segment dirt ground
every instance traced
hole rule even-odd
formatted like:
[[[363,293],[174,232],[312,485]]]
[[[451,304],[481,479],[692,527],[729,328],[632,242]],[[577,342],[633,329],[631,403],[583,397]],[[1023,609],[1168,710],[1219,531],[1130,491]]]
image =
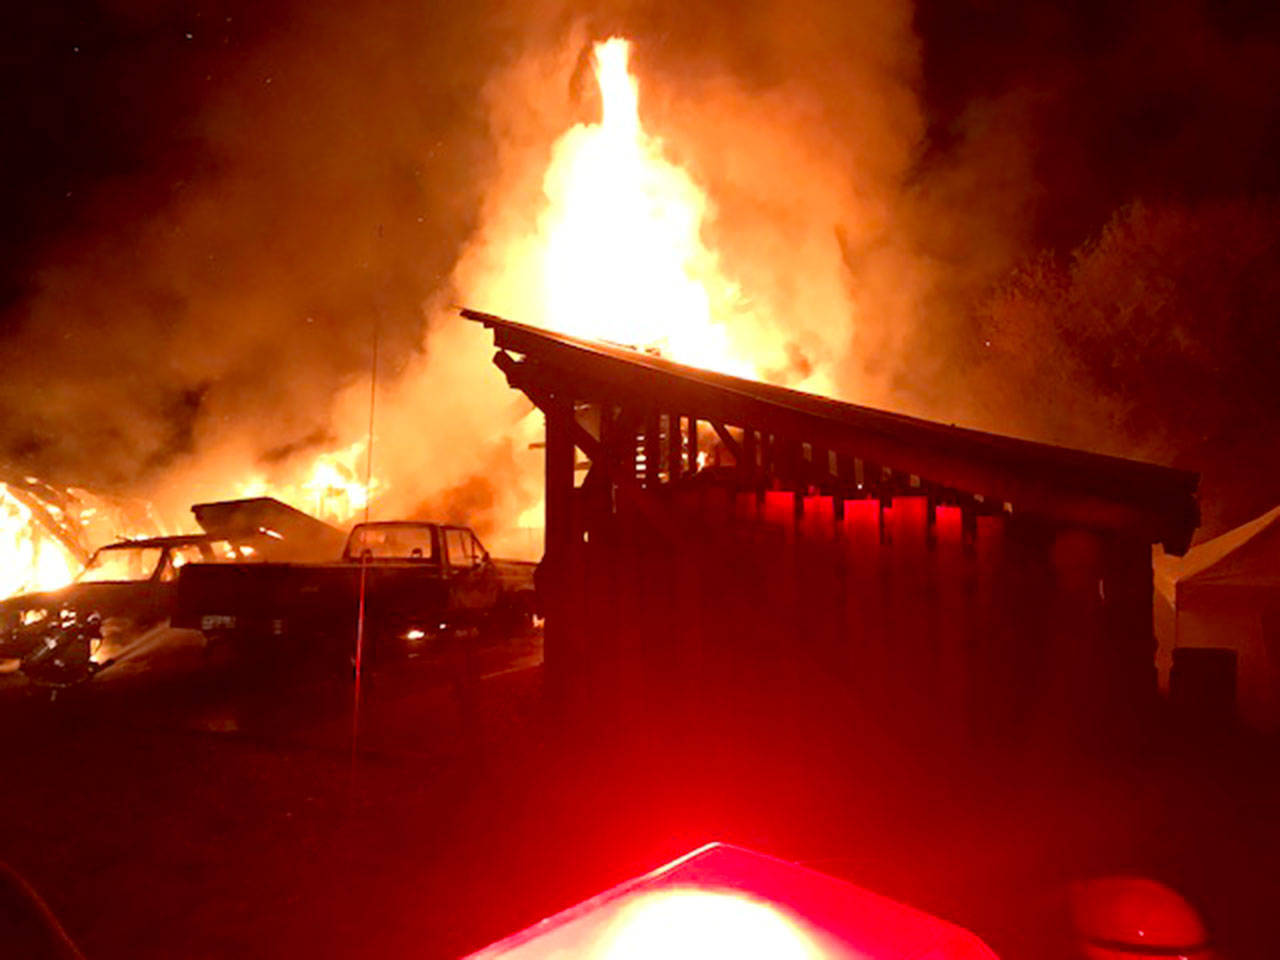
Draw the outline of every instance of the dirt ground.
[[[1139,872],[1174,885],[1202,909],[1225,958],[1275,957],[1272,916],[1280,895],[1280,804],[1275,745],[1234,736],[1193,744],[1171,734],[1105,760],[1021,750],[975,759],[906,749],[866,737],[858,750],[796,738],[783,722],[759,717],[744,737],[732,716],[713,734],[684,738],[672,717],[657,717],[624,735],[571,723],[545,709],[535,638],[480,653],[476,694],[460,696],[447,661],[429,658],[376,671],[364,689],[359,753],[351,754],[351,684],[343,677],[229,691],[202,678],[89,692],[54,702],[0,689],[5,755],[0,781],[0,854],[43,894],[89,958],[458,956],[710,840],[725,840],[805,863],[957,922],[982,935],[1005,960],[1053,956],[1062,943],[1057,910],[1064,885],[1073,878],[1107,872]]]

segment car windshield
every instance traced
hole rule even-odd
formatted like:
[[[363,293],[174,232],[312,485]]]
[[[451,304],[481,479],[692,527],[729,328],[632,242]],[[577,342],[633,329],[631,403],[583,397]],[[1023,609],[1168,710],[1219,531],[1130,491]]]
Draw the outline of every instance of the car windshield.
[[[389,524],[357,527],[351,534],[348,555],[354,558],[366,555],[374,559],[408,559],[430,561],[436,560],[432,526],[425,525]]]
[[[162,550],[158,547],[119,546],[104,548],[95,553],[79,578],[80,583],[93,582],[145,581],[151,577],[160,561]]]

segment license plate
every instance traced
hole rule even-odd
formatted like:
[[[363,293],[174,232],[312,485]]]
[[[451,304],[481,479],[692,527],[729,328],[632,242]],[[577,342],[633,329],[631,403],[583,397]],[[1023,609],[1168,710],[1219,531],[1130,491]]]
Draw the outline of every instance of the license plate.
[[[236,625],[236,617],[231,615],[203,615],[201,621],[201,629],[205,631],[221,629],[233,629]]]

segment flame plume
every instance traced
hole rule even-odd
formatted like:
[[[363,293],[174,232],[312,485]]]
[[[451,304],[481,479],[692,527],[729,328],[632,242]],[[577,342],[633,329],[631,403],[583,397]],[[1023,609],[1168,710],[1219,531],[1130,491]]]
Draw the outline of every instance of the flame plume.
[[[594,45],[595,72],[603,105],[601,122],[574,126],[557,143],[542,185],[548,203],[539,219],[540,279],[544,286],[541,308],[544,323],[561,331],[656,350],[676,361],[750,377],[760,376],[760,343],[750,344],[744,334],[757,324],[738,284],[724,274],[716,254],[706,246],[700,234],[710,211],[707,196],[685,171],[664,158],[661,141],[647,134],[640,123],[638,82],[629,70],[629,41],[616,37]]]

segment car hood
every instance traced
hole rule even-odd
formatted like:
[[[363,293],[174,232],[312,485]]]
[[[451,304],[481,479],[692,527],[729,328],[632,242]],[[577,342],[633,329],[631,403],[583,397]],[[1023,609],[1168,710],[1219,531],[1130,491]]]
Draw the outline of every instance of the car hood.
[[[84,613],[98,613],[104,617],[128,615],[135,610],[154,592],[155,586],[148,581],[135,582],[113,582],[74,584],[55,590],[23,594],[0,601],[0,624],[10,624],[25,611],[42,609],[55,610],[71,608]]]

